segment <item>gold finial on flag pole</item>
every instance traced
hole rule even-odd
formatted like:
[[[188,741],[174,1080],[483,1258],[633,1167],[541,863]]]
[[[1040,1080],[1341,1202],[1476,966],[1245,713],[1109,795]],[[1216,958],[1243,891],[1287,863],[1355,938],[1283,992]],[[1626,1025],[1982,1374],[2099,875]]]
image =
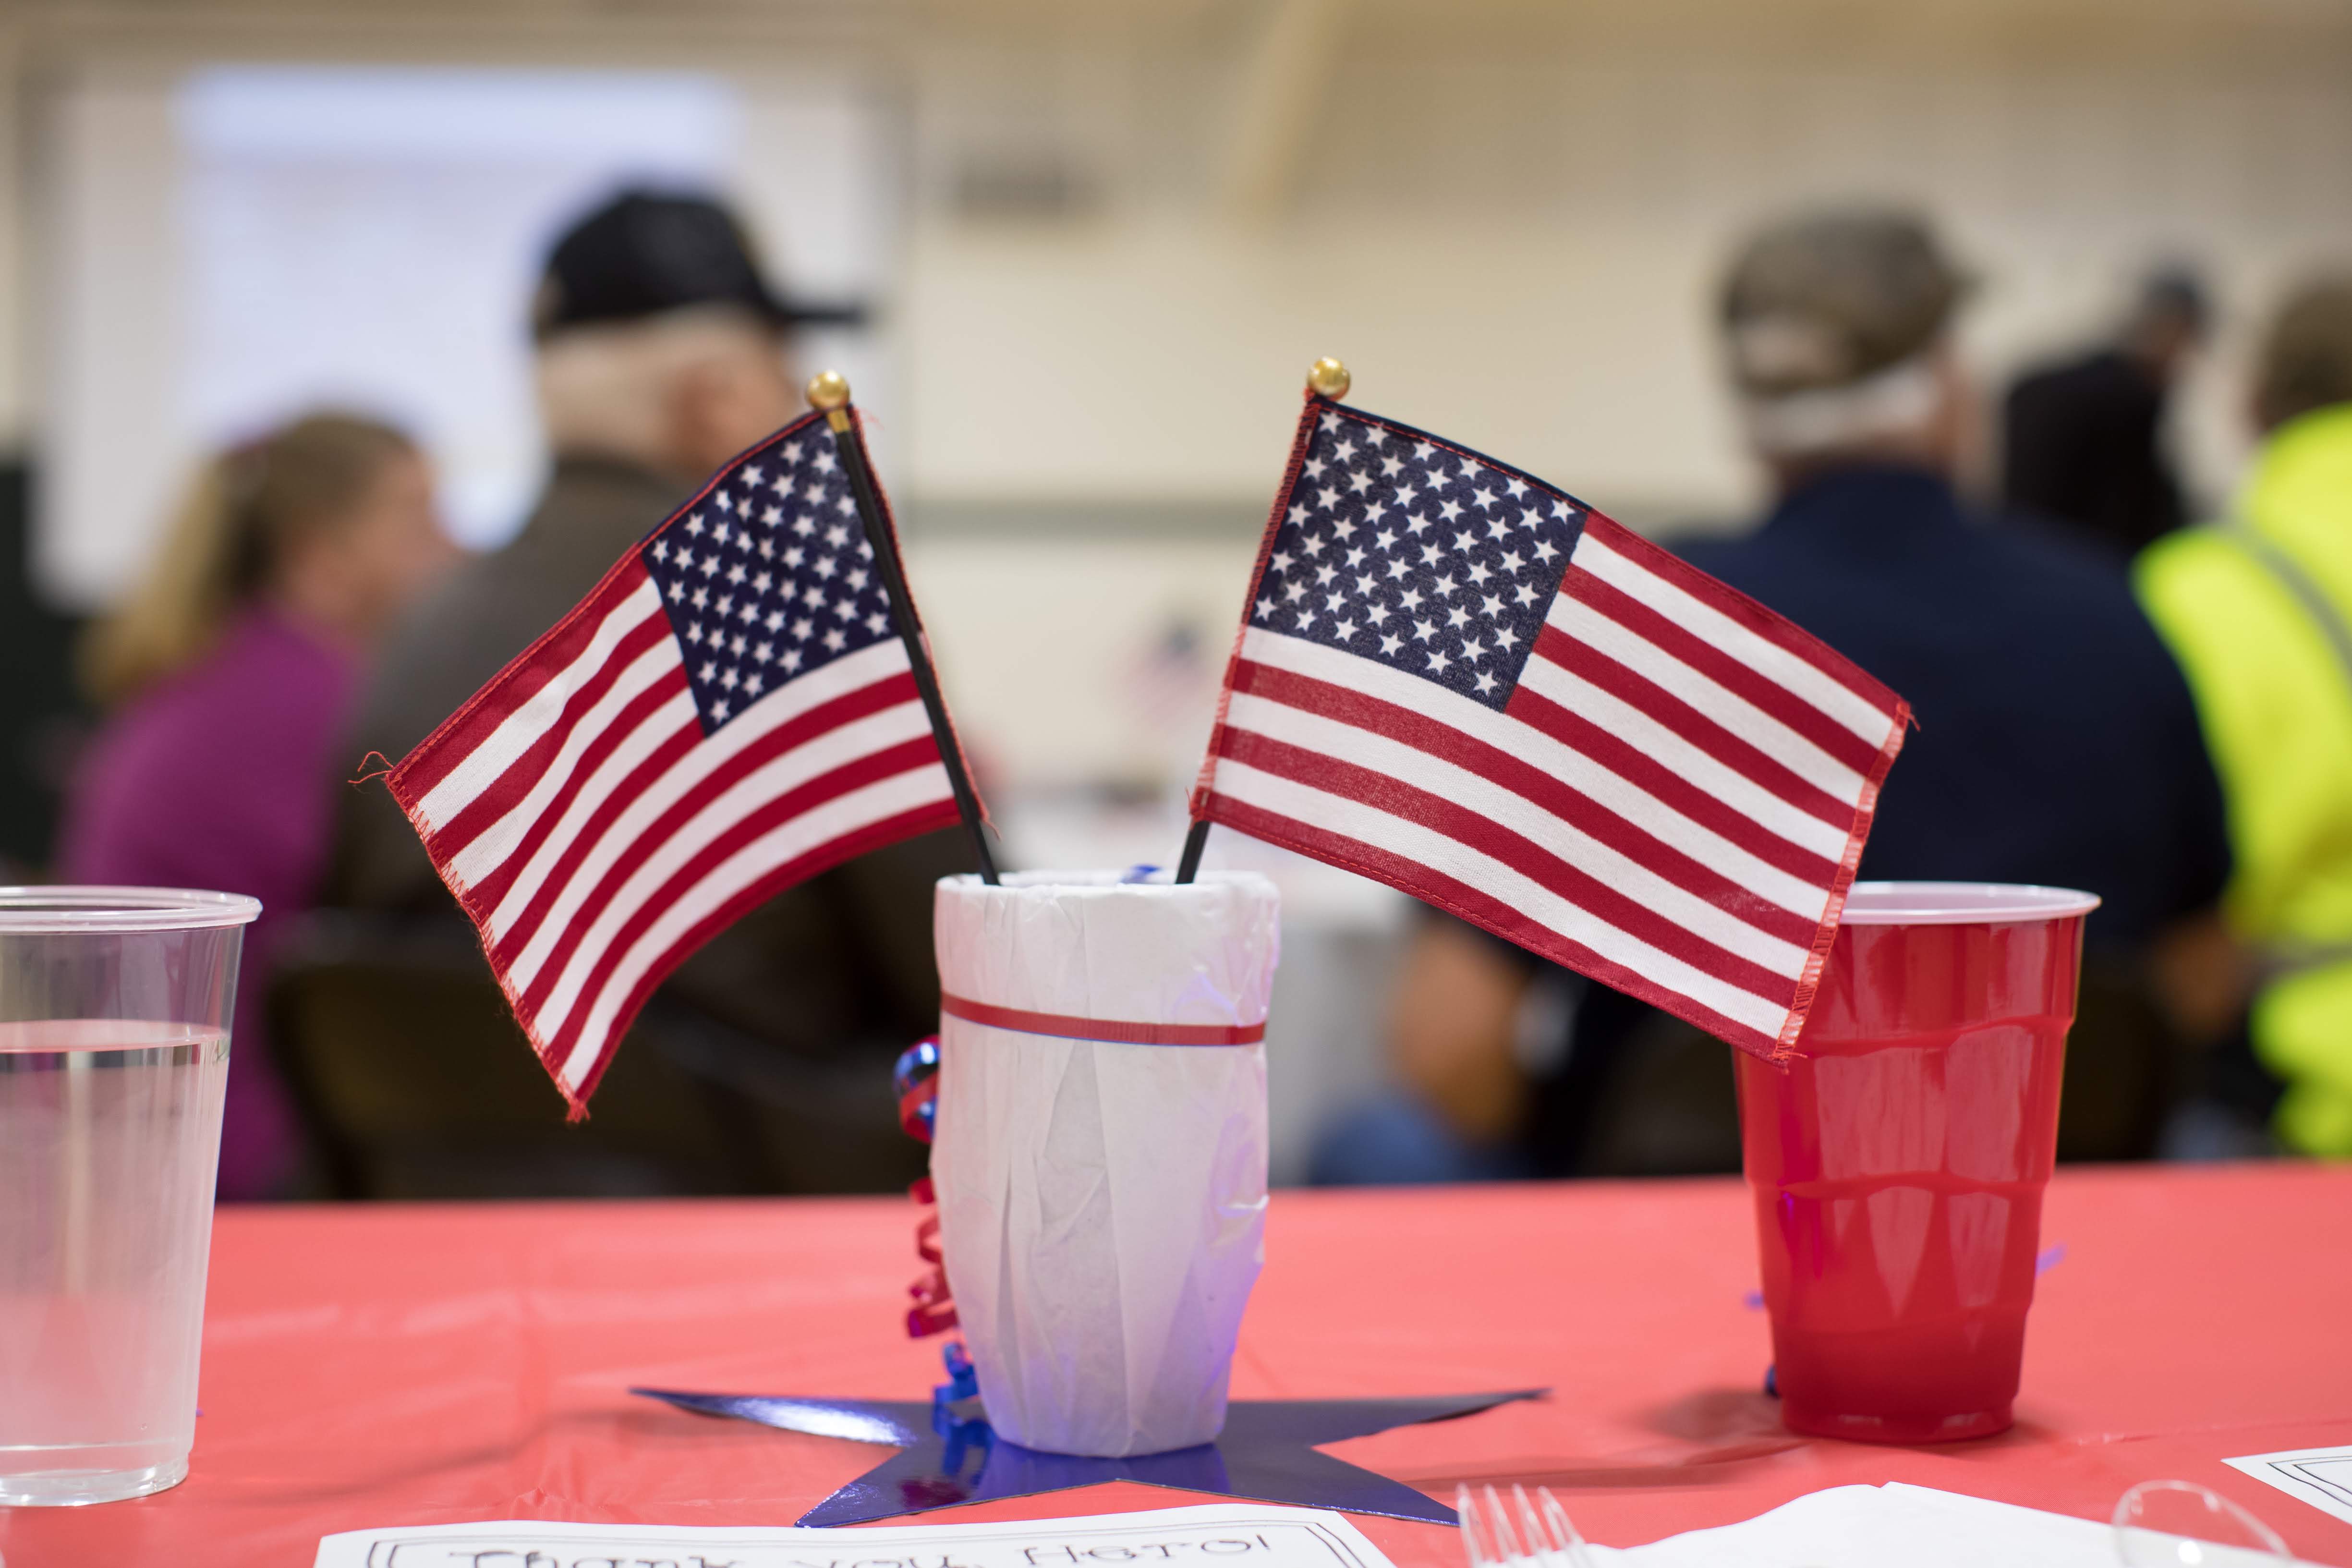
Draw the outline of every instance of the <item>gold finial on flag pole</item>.
[[[1336,401],[1345,396],[1351,387],[1351,377],[1346,366],[1335,358],[1324,357],[1317,360],[1310,368],[1307,379],[1307,385],[1315,395]]]
[[[828,369],[821,372],[810,380],[806,388],[806,399],[812,407],[825,414],[828,425],[837,432],[847,430],[849,421],[846,409],[850,400],[850,388],[845,377],[835,371]]]

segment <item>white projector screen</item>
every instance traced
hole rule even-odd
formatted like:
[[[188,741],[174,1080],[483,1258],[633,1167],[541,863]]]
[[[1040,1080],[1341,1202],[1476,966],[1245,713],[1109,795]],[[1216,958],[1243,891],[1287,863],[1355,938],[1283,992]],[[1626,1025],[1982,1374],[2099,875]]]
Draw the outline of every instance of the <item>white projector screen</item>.
[[[50,148],[55,209],[49,389],[35,560],[40,586],[60,605],[92,607],[120,594],[139,571],[189,468],[201,454],[321,404],[383,415],[418,433],[436,459],[451,532],[478,548],[509,537],[537,489],[545,461],[530,395],[526,307],[545,247],[565,219],[624,184],[721,190],[737,197],[782,283],[812,297],[872,299],[887,277],[888,207],[876,113],[854,86],[677,73],[310,66],[215,66],[160,77],[84,81],[61,98]],[[874,357],[861,332],[826,351],[855,375]]]

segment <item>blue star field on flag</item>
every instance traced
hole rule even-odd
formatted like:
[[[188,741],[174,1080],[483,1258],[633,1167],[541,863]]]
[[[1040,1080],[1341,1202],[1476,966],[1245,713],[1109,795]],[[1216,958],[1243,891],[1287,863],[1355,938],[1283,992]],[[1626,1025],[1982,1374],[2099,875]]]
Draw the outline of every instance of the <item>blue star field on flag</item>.
[[[1353,653],[1429,679],[1499,711],[1507,702],[1576,545],[1583,509],[1570,497],[1518,471],[1411,430],[1334,409],[1325,413],[1304,460],[1250,615],[1253,624]]]
[[[693,508],[656,533],[641,549],[641,559],[661,591],[664,607],[685,651],[688,678],[706,733],[713,732],[774,687],[895,635],[885,590],[859,521],[856,503],[831,437],[813,426],[762,449],[717,477]]]

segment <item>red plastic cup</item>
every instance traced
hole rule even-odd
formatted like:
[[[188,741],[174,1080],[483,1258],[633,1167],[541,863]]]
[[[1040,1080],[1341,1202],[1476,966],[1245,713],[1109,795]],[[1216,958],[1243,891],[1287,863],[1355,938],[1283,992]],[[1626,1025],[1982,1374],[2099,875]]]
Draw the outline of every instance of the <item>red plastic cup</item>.
[[[1771,1322],[1778,1388],[1786,1426],[1799,1433],[1890,1443],[1944,1442],[1989,1435],[2010,1426],[2036,1269],[2041,1204],[2053,1162],[2065,1036],[2074,1017],[2084,917],[2099,900],[2086,892],[2028,886],[1915,882],[1854,884],[1795,1058],[1784,1068],[1737,1052],[1745,1169],[1756,1206],[1763,1290]]]

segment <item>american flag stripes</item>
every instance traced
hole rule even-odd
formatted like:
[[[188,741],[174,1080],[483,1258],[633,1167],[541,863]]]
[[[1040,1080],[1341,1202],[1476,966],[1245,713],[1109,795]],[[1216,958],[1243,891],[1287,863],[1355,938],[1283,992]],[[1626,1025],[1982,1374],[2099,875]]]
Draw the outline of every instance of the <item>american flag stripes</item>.
[[[394,769],[388,784],[479,933],[491,964],[533,1047],[574,1109],[583,1107],[638,1008],[661,980],[704,940],[779,890],[864,851],[959,820],[951,785],[835,444],[857,440],[810,414],[734,461],[615,565],[592,594]]]
[[[1389,883],[1540,954],[1646,1000],[1760,1056],[1785,1055],[1801,1028],[1885,777],[1910,717],[1902,700],[1802,630],[1531,476],[1418,431],[1311,396],[1265,541],[1192,813]]]

